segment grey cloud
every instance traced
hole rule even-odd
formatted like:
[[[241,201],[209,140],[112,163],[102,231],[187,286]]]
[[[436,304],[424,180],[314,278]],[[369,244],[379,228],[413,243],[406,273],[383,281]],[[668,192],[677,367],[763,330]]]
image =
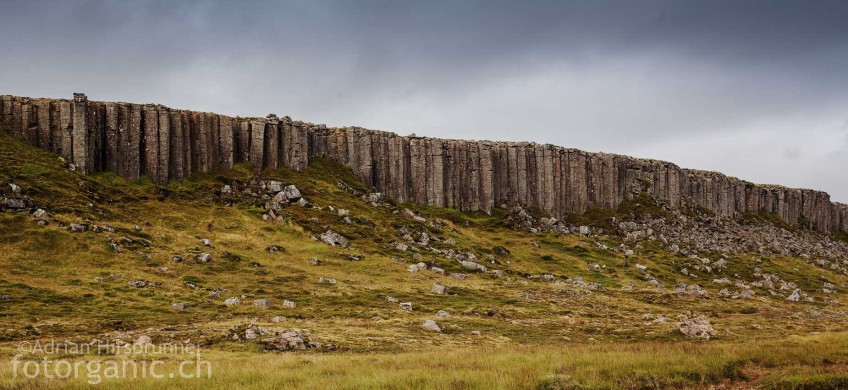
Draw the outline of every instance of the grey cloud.
[[[848,200],[848,172],[833,168],[847,166],[844,108],[848,99],[848,4],[836,1],[425,1],[237,1],[70,1],[0,1],[0,39],[3,43],[0,70],[0,92],[35,96],[69,96],[72,91],[85,91],[94,99],[150,102],[237,115],[264,115],[270,112],[333,125],[353,124],[403,133],[460,138],[488,138],[537,141],[582,148],[669,159],[684,166],[722,171],[751,180],[825,189],[837,199]]]

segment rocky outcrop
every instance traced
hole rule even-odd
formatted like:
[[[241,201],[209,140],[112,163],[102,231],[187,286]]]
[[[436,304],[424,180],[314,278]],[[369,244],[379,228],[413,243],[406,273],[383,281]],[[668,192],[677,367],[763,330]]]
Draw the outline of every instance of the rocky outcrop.
[[[84,94],[75,94],[73,100],[38,99],[10,96],[0,96],[2,125],[15,137],[63,156],[84,173],[108,169],[134,181],[144,174],[157,183],[247,162],[257,171],[282,167],[295,170],[306,169],[311,158],[330,157],[350,167],[367,184],[397,201],[448,207],[466,211],[490,211],[497,206],[518,204],[536,206],[558,218],[570,214],[580,214],[592,207],[617,208],[622,202],[646,192],[669,209],[692,207],[709,211],[720,217],[736,217],[747,212],[776,214],[790,224],[828,233],[838,230],[848,231],[848,205],[832,202],[827,192],[754,184],[718,173],[684,169],[670,163],[524,142],[503,142],[448,140],[409,136],[354,127],[333,128],[281,118],[271,114],[264,118],[235,118],[216,114],[175,110],[164,106],[89,101]]]

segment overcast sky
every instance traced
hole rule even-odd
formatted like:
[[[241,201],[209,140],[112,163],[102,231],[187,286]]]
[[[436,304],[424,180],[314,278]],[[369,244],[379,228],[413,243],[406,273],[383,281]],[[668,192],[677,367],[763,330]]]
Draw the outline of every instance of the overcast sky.
[[[684,167],[720,171],[749,181],[827,190],[834,200],[848,202],[848,2],[842,1],[497,1],[302,1],[280,2],[14,1],[0,0],[0,93],[37,97],[70,97],[73,92],[86,92],[91,100],[128,101],[246,116],[276,114],[328,125],[354,125],[409,134],[455,138],[530,141],[672,161]]]

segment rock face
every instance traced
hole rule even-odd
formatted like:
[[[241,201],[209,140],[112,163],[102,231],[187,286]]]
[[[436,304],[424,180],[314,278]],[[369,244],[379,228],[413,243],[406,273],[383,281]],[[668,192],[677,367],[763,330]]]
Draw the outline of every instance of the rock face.
[[[59,154],[84,173],[109,170],[133,180],[144,174],[160,185],[170,179],[181,179],[193,173],[231,167],[235,163],[248,162],[257,170],[283,167],[295,170],[305,169],[312,158],[331,157],[350,167],[366,184],[396,201],[449,207],[461,210],[489,212],[502,203],[539,207],[555,217],[582,213],[593,207],[614,209],[623,202],[645,192],[669,208],[695,207],[708,210],[720,217],[735,217],[747,212],[776,214],[789,223],[827,233],[838,230],[848,231],[848,205],[832,202],[827,192],[754,184],[718,173],[684,169],[671,163],[522,142],[459,141],[409,136],[354,127],[331,128],[270,115],[265,118],[234,118],[221,115],[172,109],[164,106],[89,101],[84,94],[75,94],[72,100],[0,96],[0,122],[14,137]]]

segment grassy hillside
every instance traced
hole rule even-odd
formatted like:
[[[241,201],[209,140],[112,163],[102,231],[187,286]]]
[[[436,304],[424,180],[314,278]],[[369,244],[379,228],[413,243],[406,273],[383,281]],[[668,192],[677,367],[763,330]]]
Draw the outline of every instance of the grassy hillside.
[[[363,201],[354,190],[366,192],[351,171],[330,160],[318,160],[302,173],[282,170],[263,173],[261,179],[296,185],[313,207],[286,206],[277,220],[265,220],[257,199],[238,191],[232,196],[220,194],[224,184],[247,189],[254,176],[246,165],[158,187],[144,179],[133,183],[107,172],[84,176],[68,170],[58,156],[24,145],[0,131],[0,184],[8,194],[8,182],[21,187],[24,195],[53,219],[42,227],[29,212],[0,212],[0,294],[10,298],[0,301],[0,338],[9,357],[18,341],[49,338],[82,341],[101,339],[132,341],[145,334],[158,343],[190,341],[203,346],[227,373],[210,384],[228,388],[246,378],[257,388],[283,384],[317,388],[342,384],[333,378],[346,378],[346,385],[460,388],[527,385],[548,388],[611,387],[645,388],[663,384],[694,385],[738,380],[791,388],[804,378],[829,384],[846,378],[845,276],[784,256],[733,255],[725,271],[688,277],[678,271],[690,259],[670,253],[657,243],[645,243],[633,259],[598,246],[618,247],[616,238],[526,233],[506,229],[503,209],[490,215],[394,204],[375,206]],[[265,352],[256,340],[233,340],[229,329],[249,326],[304,329],[325,348],[293,355]],[[756,268],[796,284],[814,298],[814,302],[789,302],[755,286],[752,300],[719,296],[720,289],[739,290],[731,284],[715,284],[714,278],[757,282]],[[430,251],[401,250],[392,245],[408,234],[417,237],[422,231],[435,238],[427,247],[474,255],[479,263],[505,272],[503,277],[463,270],[458,261]],[[708,316],[719,339],[691,344],[677,329],[677,316],[690,311]],[[330,229],[351,240],[348,248],[332,247],[312,238]],[[34,383],[9,378],[9,371],[0,371],[0,386],[23,387],[76,383]],[[673,288],[680,282],[703,286],[707,296],[679,293]],[[644,265],[667,288],[660,290],[647,282],[634,264]],[[427,270],[411,273],[408,266],[420,262],[446,270],[446,276]],[[436,320],[443,332],[427,332],[420,327],[425,318]],[[604,286],[599,290],[583,288],[573,282],[578,278]],[[89,226],[85,233],[71,233],[68,228],[73,222]],[[413,304],[413,311],[403,310],[384,296]],[[434,282],[448,287],[448,295],[431,292]],[[255,299],[270,299],[268,309],[251,304]],[[423,223],[401,212],[407,208],[421,215]],[[837,287],[832,295],[821,291],[825,281]],[[172,310],[172,303],[189,303],[188,311]],[[206,263],[192,261],[202,252],[213,258]],[[224,306],[228,297],[239,297],[241,305]],[[94,226],[111,226],[115,231],[91,232]],[[450,276],[452,272],[468,274],[464,281]],[[319,283],[321,277],[336,279],[336,284]],[[401,365],[411,365],[413,372],[397,371]],[[282,306],[285,299],[297,303],[295,308]],[[446,319],[435,315],[441,309],[451,314]],[[348,222],[336,209],[349,210]],[[552,274],[560,284],[539,277]],[[130,286],[133,281],[145,281],[145,287]],[[215,248],[203,246],[202,239],[209,239]],[[690,358],[692,349],[705,360]],[[771,347],[783,351],[771,357]],[[574,220],[592,220],[591,214]],[[167,385],[153,381],[147,387]]]

